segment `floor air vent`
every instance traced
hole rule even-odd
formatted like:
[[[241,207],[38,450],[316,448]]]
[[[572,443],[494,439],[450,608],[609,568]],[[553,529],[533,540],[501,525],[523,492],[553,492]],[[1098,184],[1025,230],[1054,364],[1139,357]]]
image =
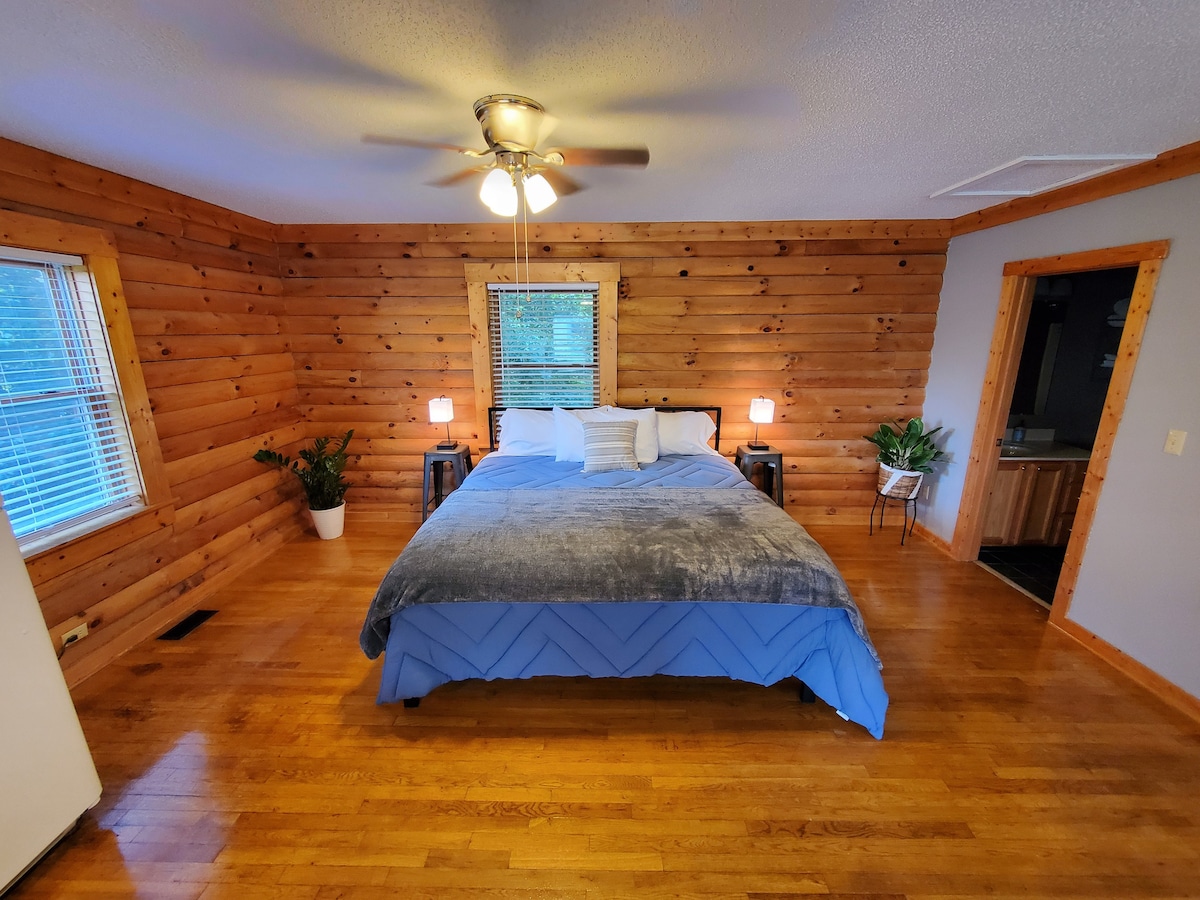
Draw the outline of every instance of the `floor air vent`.
[[[178,623],[159,636],[157,640],[168,640],[173,641],[182,639],[210,618],[216,614],[217,610],[196,610]]]

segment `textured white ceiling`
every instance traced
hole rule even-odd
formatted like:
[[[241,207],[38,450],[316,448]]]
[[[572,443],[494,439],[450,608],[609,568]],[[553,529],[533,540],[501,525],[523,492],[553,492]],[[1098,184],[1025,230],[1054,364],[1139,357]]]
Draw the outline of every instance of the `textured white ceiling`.
[[[470,163],[454,153],[364,144],[363,133],[387,134],[483,147],[471,103],[488,93],[511,92],[539,99],[558,122],[549,143],[570,146],[648,145],[652,156],[648,169],[576,168],[568,172],[590,189],[564,199],[538,218],[553,221],[659,221],[951,217],[998,202],[994,197],[928,197],[931,193],[1020,156],[1158,152],[1200,139],[1200,0],[556,0],[3,0],[0,33],[0,135],[276,222],[471,222],[488,220],[472,182],[442,190],[425,185]]]

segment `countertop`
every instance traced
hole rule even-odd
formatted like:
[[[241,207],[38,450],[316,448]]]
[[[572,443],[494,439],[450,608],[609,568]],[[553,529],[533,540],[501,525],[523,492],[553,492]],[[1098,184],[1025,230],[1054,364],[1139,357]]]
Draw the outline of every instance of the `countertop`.
[[[1092,451],[1085,449],[1052,441],[1027,441],[1022,443],[1006,442],[1002,445],[1000,457],[1001,461],[1009,459],[1034,460],[1084,460],[1089,459]]]

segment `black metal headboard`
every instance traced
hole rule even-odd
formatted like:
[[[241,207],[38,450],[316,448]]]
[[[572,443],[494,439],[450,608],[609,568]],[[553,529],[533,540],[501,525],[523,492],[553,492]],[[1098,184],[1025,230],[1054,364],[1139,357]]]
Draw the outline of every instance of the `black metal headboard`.
[[[651,408],[664,412],[679,412],[694,411],[707,413],[713,418],[716,428],[713,438],[713,449],[719,451],[719,447],[721,423],[721,407],[713,406],[655,406],[639,408]],[[489,444],[488,450],[492,451],[496,450],[498,445],[499,423],[500,416],[507,407],[498,407],[494,406],[488,408]],[[522,407],[526,408],[550,411],[551,407]],[[637,409],[640,407],[621,407],[628,409]]]

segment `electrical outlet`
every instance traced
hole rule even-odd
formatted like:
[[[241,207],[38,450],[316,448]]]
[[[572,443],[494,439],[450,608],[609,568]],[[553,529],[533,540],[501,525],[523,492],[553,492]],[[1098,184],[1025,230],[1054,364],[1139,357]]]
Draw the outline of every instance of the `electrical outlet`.
[[[83,639],[88,635],[88,625],[85,622],[64,633],[61,638],[63,647]]]
[[[1168,433],[1164,448],[1165,453],[1176,455],[1181,455],[1183,450],[1184,444],[1187,434],[1185,431],[1172,429]]]

